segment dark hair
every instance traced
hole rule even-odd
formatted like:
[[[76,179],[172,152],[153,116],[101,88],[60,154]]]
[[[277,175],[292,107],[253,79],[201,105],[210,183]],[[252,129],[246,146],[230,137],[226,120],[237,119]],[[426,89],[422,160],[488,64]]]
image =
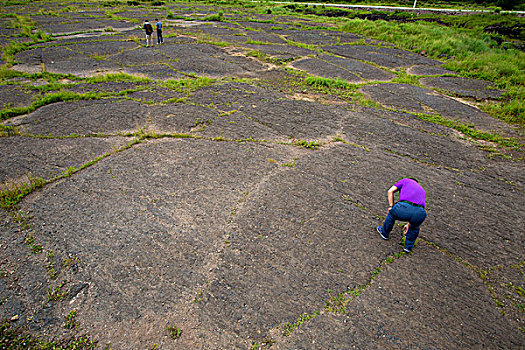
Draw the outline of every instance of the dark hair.
[[[156,21],[158,21],[157,17],[155,20]]]

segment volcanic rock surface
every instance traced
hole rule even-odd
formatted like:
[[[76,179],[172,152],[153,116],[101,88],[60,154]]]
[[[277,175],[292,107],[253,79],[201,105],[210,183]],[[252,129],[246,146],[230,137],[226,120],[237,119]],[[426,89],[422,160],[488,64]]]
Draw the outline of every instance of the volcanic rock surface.
[[[487,83],[458,77],[435,60],[299,18],[182,4],[150,9],[130,6],[111,12],[90,3],[60,1],[7,6],[1,11],[30,17],[35,30],[55,35],[51,41],[31,44],[13,55],[13,75],[4,74],[1,81],[0,180],[3,198],[21,188],[36,187],[0,209],[0,316],[42,339],[64,339],[84,333],[113,349],[279,349],[522,348],[525,319],[518,306],[524,304],[524,199],[525,173],[518,144],[524,144],[517,129],[479,110],[473,100],[498,99],[502,94]],[[412,254],[401,253],[402,228],[396,225],[389,241],[383,241],[376,232],[387,211],[386,190],[402,177],[417,177],[427,192],[427,218]],[[164,44],[146,48],[141,24],[144,19],[164,18]],[[1,19],[0,42],[5,53],[10,40],[28,42],[8,17]],[[497,134],[509,142],[497,144],[470,139],[464,130]],[[400,71],[420,81],[421,85],[395,82]],[[74,311],[76,327],[64,328],[65,317]],[[180,338],[170,338],[169,326],[182,330]],[[222,22],[208,20],[223,10]]]

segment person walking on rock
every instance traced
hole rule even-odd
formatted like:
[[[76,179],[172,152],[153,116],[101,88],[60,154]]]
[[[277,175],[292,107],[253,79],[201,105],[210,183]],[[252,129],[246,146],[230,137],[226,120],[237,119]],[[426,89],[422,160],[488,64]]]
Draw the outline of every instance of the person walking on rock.
[[[159,45],[163,43],[162,30],[162,22],[157,19],[155,19],[156,23],[157,37],[157,44],[159,44]]]
[[[378,226],[377,230],[383,240],[388,240],[396,220],[404,221],[408,222],[403,229],[405,236],[405,242],[404,251],[410,254],[420,231],[420,227],[426,218],[427,214],[425,209],[426,193],[416,179],[412,178],[405,178],[395,183],[389,190],[387,194],[389,205],[387,216],[382,226]],[[394,193],[399,191],[399,200],[394,206]]]
[[[145,30],[146,38],[146,47],[153,46],[152,37],[153,29],[152,25],[147,21],[149,20],[145,20],[143,28]]]

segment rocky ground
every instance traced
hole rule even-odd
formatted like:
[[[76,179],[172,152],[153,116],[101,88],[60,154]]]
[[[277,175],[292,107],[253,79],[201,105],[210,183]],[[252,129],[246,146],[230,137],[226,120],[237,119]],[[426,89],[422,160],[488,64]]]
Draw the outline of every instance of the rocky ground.
[[[41,339],[52,340],[85,334],[114,349],[385,349],[522,348],[524,343],[525,264],[523,139],[520,130],[479,110],[479,102],[499,98],[503,92],[485,82],[461,77],[441,67],[441,62],[305,19],[185,4],[152,8],[134,7],[107,8],[93,3],[38,3],[2,7],[2,13],[30,17],[36,30],[55,35],[52,41],[31,44],[14,54],[12,70],[26,73],[1,79],[0,189],[6,194],[19,186],[40,185],[20,202],[0,210],[0,317]],[[389,242],[381,239],[375,229],[387,213],[386,191],[398,178],[416,176],[428,192],[427,218],[413,254],[402,254],[401,227],[396,227]],[[146,47],[140,22],[157,17],[163,19],[165,44]],[[9,44],[29,41],[14,24],[15,16],[4,16],[0,35],[6,63]],[[475,132],[499,136],[494,143],[471,137]],[[169,329],[180,329],[180,337],[171,337]],[[220,12],[220,20],[207,20]]]

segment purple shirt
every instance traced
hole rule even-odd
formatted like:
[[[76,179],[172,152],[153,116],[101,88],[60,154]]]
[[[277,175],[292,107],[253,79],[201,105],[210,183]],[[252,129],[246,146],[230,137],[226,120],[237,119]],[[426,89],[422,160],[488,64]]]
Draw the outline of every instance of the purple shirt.
[[[399,201],[405,200],[420,205],[425,206],[426,194],[425,190],[415,181],[409,178],[404,178],[393,185],[398,188],[399,192]]]

